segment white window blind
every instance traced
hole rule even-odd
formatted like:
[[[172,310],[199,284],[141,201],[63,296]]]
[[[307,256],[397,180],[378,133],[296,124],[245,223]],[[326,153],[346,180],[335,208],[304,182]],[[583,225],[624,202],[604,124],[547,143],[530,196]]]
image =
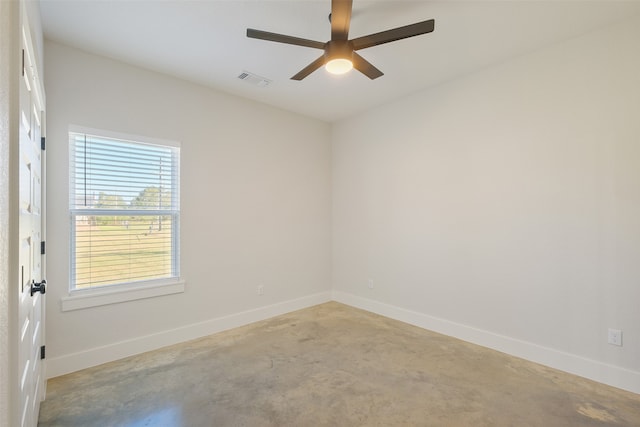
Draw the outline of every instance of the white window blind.
[[[141,283],[179,277],[179,147],[102,136],[79,132],[70,132],[70,205],[71,227],[71,289],[75,290],[129,283]]]

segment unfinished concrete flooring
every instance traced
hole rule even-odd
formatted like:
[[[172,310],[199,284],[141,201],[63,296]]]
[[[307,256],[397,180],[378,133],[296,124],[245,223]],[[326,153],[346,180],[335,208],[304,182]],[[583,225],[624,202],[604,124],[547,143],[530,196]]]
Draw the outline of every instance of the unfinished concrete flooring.
[[[47,399],[41,406],[40,426],[370,426],[640,426],[640,395],[623,391],[337,303],[328,303],[201,339],[136,356],[49,380]]]

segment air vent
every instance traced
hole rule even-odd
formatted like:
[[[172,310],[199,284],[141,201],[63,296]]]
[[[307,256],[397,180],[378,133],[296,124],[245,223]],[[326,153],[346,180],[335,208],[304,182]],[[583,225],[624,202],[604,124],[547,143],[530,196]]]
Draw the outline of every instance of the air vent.
[[[269,86],[273,81],[249,72],[244,71],[237,77],[246,82],[255,86],[261,87],[265,87]]]

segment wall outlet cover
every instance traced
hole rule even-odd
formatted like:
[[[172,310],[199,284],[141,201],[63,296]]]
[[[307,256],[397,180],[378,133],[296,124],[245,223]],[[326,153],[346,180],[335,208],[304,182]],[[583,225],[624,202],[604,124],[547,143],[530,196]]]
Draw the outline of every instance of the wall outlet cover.
[[[622,346],[622,331],[617,329],[610,329],[612,328],[608,329],[608,343],[614,345],[618,346]]]

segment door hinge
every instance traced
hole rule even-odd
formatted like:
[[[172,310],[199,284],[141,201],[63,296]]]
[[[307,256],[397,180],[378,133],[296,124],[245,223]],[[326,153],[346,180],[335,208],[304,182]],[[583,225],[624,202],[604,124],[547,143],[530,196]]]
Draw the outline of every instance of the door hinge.
[[[46,251],[46,245],[45,241],[41,241],[41,255],[45,255]]]
[[[45,347],[44,345],[40,347],[40,357],[41,359],[45,359],[45,354],[46,352]]]
[[[41,150],[45,150],[46,148],[46,139],[43,135],[43,137],[41,137]]]

